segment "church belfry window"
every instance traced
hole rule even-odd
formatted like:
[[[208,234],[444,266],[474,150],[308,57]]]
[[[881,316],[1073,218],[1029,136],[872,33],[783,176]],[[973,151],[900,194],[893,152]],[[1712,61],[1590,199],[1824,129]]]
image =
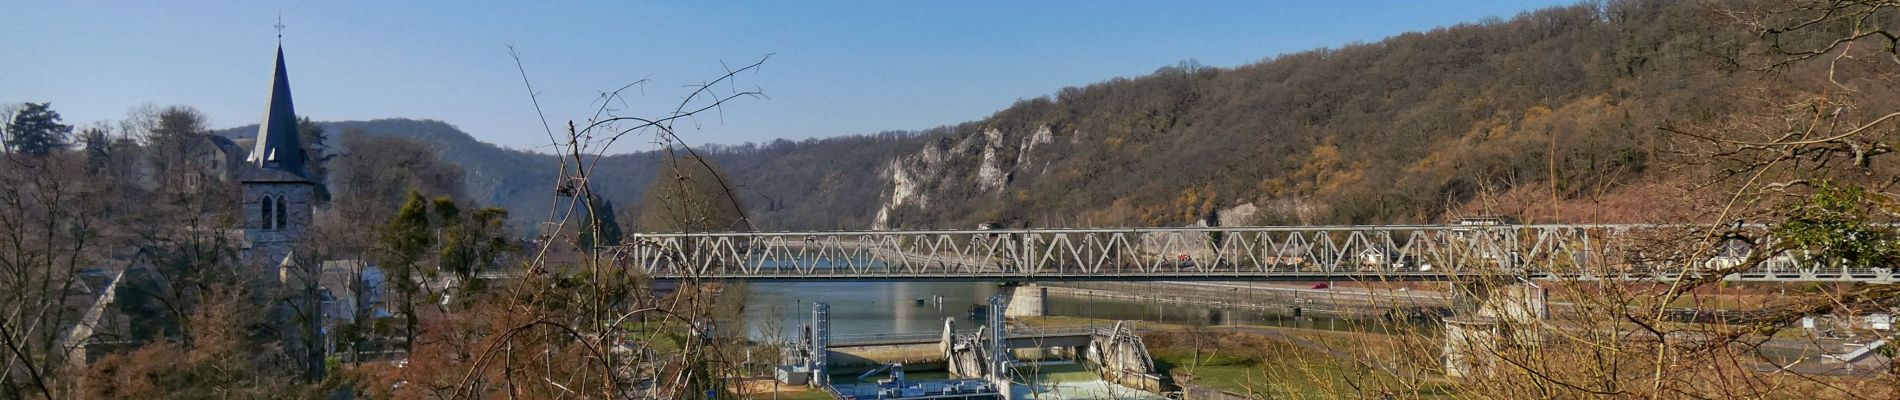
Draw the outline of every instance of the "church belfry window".
[[[275,220],[274,210],[275,203],[270,196],[266,195],[260,200],[261,206],[261,211],[260,228],[268,230],[274,227],[273,223]]]
[[[288,218],[290,211],[284,196],[280,195],[276,197],[277,218],[275,225],[276,229],[285,229],[288,225]]]

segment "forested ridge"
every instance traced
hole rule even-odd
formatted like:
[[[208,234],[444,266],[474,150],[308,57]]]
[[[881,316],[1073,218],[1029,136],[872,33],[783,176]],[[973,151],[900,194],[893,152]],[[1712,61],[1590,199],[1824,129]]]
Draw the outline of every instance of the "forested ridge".
[[[1506,20],[1494,19],[1396,36],[1380,42],[1287,54],[1237,68],[1210,68],[1187,62],[1135,79],[1115,79],[1020,102],[935,143],[942,150],[991,147],[1006,185],[970,183],[983,180],[976,154],[929,168],[918,191],[931,197],[929,205],[894,208],[890,223],[895,226],[965,226],[989,219],[1029,225],[1184,225],[1213,216],[1219,210],[1250,203],[1261,209],[1244,223],[1428,223],[1467,214],[1504,214],[1522,219],[1592,221],[1627,219],[1611,210],[1588,209],[1564,214],[1522,209],[1510,201],[1534,190],[1546,204],[1614,197],[1658,177],[1665,123],[1696,123],[1729,114],[1738,100],[1730,90],[1754,76],[1731,65],[1733,29],[1696,2],[1623,1],[1544,9]],[[1046,144],[1030,146],[1038,129],[1051,132]]]
[[[1531,221],[1627,221],[1639,218],[1602,204],[1646,201],[1645,184],[1667,179],[1664,124],[1701,124],[1736,112],[1738,86],[1759,84],[1756,74],[1735,64],[1738,30],[1697,2],[1622,1],[1561,7],[1391,37],[1383,41],[1280,55],[1236,68],[1204,67],[1190,60],[1137,78],[1117,78],[1020,102],[985,119],[919,132],[895,132],[699,149],[731,175],[751,218],[763,229],[863,229],[875,226],[880,209],[887,214],[879,227],[960,228],[991,221],[1016,226],[1174,226],[1216,219],[1218,211],[1248,204],[1260,211],[1221,219],[1247,224],[1390,223],[1438,222],[1461,215],[1500,214]],[[436,146],[444,159],[464,166],[469,194],[480,202],[508,207],[515,226],[524,227],[547,217],[558,161],[550,155],[504,149],[478,142],[443,122],[410,120],[327,123],[332,132],[353,130],[414,137]],[[631,214],[663,156],[651,151],[608,156],[593,179],[601,195]],[[898,171],[908,174],[909,194],[897,187]]]
[[[751,216],[762,229],[861,229],[868,225],[884,184],[878,184],[877,167],[899,154],[922,145],[924,136],[947,134],[947,128],[918,132],[893,132],[796,141],[782,139],[762,144],[718,145],[697,149],[727,171]],[[432,149],[444,161],[462,168],[464,187],[460,189],[476,202],[511,209],[510,224],[521,231],[549,218],[555,203],[554,189],[560,163],[554,155],[504,148],[479,141],[451,124],[433,120],[383,119],[379,120],[320,122],[325,130],[345,137],[354,134],[412,139]],[[603,198],[616,204],[618,221],[631,225],[654,175],[665,156],[657,149],[605,156],[598,166],[593,185]],[[245,138],[255,134],[255,125],[219,130],[224,137]],[[337,150],[349,158],[348,140],[340,140]]]

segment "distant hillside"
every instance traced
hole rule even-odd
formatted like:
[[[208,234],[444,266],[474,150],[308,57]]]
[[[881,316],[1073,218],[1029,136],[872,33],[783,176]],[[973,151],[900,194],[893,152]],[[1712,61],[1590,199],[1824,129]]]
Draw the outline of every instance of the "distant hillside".
[[[1693,2],[1637,0],[1544,9],[1507,20],[1491,20],[1396,36],[1379,42],[1288,54],[1236,68],[1210,68],[1184,62],[1143,77],[1115,79],[1022,101],[983,120],[933,130],[705,149],[730,174],[762,229],[966,228],[986,221],[1018,226],[1175,226],[1203,222],[1234,224],[1433,222],[1464,213],[1502,213],[1532,220],[1614,221],[1634,219],[1629,210],[1603,206],[1604,196],[1643,199],[1657,194],[1630,189],[1661,178],[1660,124],[1712,121],[1736,109],[1735,82],[1745,80],[1717,55],[1735,53],[1729,31]],[[397,119],[324,123],[332,133],[354,128],[372,133],[413,137],[438,145],[444,157],[466,167],[471,197],[513,210],[516,227],[546,218],[557,164],[551,156],[503,149],[478,141],[442,122]],[[623,211],[636,208],[660,156],[645,152],[610,157],[595,174],[595,185]],[[1592,204],[1564,212],[1532,210],[1513,201],[1535,193],[1538,199]]]
[[[1133,79],[1116,79],[1024,101],[959,129],[890,164],[881,178],[893,186],[879,212],[880,227],[965,227],[988,221],[1034,226],[1161,226],[1220,220],[1232,224],[1432,222],[1463,213],[1503,213],[1533,220],[1556,219],[1598,221],[1641,218],[1586,198],[1656,195],[1624,189],[1658,178],[1663,121],[1695,123],[1729,114],[1740,99],[1729,85],[1752,79],[1718,56],[1735,53],[1732,29],[1715,21],[1699,2],[1617,1],[1540,10],[1519,16],[1399,35],[1379,42],[1288,54],[1237,68],[1207,68],[1188,62]],[[1543,202],[1600,204],[1562,212],[1526,209],[1530,192]]]
[[[700,149],[731,175],[760,229],[862,229],[870,224],[870,211],[876,208],[884,187],[876,182],[877,168],[900,152],[920,146],[922,133],[893,132],[876,135],[861,135],[799,141],[779,140],[761,145],[722,146]],[[484,204],[510,209],[510,224],[518,229],[529,228],[549,217],[559,162],[554,155],[511,150],[477,140],[448,123],[433,120],[383,119],[367,121],[320,122],[333,141],[346,130],[360,130],[369,134],[411,138],[433,145],[444,160],[464,166],[467,195]],[[597,191],[623,211],[635,211],[663,155],[654,150],[609,156],[601,161],[592,178]],[[255,135],[256,125],[226,129],[216,133],[232,138],[248,138]],[[347,157],[348,149],[337,149]]]

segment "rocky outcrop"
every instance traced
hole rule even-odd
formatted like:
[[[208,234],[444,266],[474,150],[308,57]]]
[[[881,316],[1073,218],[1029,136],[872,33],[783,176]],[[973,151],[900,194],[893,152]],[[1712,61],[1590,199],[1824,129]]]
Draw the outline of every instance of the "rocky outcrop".
[[[934,141],[927,143],[917,153],[895,157],[879,174],[880,180],[890,187],[874,218],[873,229],[883,229],[891,226],[892,214],[901,207],[909,206],[926,207],[931,200],[927,193],[927,187],[937,184],[955,174],[948,167],[957,159],[973,155],[980,144],[971,136],[954,142]]]
[[[1252,203],[1245,203],[1228,208],[1216,211],[1216,221],[1218,225],[1227,227],[1251,225],[1260,209]]]
[[[995,128],[985,129],[983,134],[984,142],[982,148],[981,160],[978,167],[976,181],[977,186],[987,192],[993,192],[1003,188],[1008,183],[1011,171],[1003,167],[997,152],[1002,151],[1003,132]]]
[[[929,143],[915,153],[898,157],[885,166],[879,176],[890,188],[874,219],[874,229],[892,228],[894,214],[902,207],[928,207],[932,200],[929,193],[946,188],[962,187],[973,188],[980,195],[994,195],[1004,192],[1017,175],[1030,164],[1036,148],[1054,142],[1053,127],[1043,125],[1017,139],[1010,132],[993,127]],[[1016,143],[1014,157],[1007,156],[1011,142]]]
[[[1051,127],[1047,125],[1042,125],[1033,133],[1025,137],[1019,147],[1018,155],[1016,165],[1026,167],[1031,165],[1031,156],[1034,152],[1036,146],[1053,142],[1053,133]]]
[[[874,220],[876,227],[881,228],[889,226],[890,213],[897,208],[909,204],[923,206],[927,204],[929,199],[920,189],[917,181],[905,167],[902,158],[891,162],[883,175],[891,184],[892,188],[890,198],[879,209]],[[926,156],[932,153],[933,148],[928,148],[925,152]],[[941,159],[941,151],[935,151],[939,159]]]

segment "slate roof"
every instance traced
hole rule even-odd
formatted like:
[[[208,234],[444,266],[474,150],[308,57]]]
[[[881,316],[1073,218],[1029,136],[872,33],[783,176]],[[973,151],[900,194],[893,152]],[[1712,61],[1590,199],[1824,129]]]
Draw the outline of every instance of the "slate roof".
[[[297,118],[294,108],[281,44],[277,49],[274,76],[267,109],[253,145],[253,150],[245,161],[262,169],[280,171],[289,175],[273,173],[253,174],[255,178],[265,178],[272,181],[285,181],[293,177],[304,180],[308,178],[305,168],[305,153],[301,146],[297,128]]]

